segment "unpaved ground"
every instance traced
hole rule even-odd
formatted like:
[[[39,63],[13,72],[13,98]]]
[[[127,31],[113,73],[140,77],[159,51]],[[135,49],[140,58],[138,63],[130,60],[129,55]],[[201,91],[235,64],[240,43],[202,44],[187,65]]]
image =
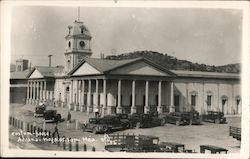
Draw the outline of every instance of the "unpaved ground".
[[[199,153],[199,145],[206,144],[214,145],[223,147],[229,150],[228,154],[229,153],[236,153],[240,151],[240,142],[236,140],[229,136],[229,126],[241,127],[241,117],[227,117],[228,122],[227,124],[223,124],[203,123],[203,125],[181,126],[177,126],[170,124],[166,124],[165,126],[152,128],[140,129],[127,129],[129,130],[114,132],[117,133],[130,133],[148,135],[158,136],[160,139],[160,141],[179,142],[185,144],[186,149],[192,149]],[[79,130],[75,130],[75,122],[70,123],[68,129],[65,121],[58,124],[58,126],[60,135],[79,139],[82,141],[81,144],[85,143],[89,149],[94,146],[99,151],[103,151],[104,147],[104,142],[102,141],[103,135],[99,134],[97,135]],[[11,115],[30,123],[36,123],[37,126],[43,127],[43,118],[34,118],[33,116],[34,106],[28,105],[11,105],[10,112]],[[93,117],[93,114],[84,113],[71,111],[73,121],[74,120],[78,120],[81,122],[87,121],[89,117]],[[65,108],[56,108],[58,112],[62,114],[62,117],[66,118],[68,110]],[[56,147],[52,147],[42,143],[38,144],[40,149],[57,149]],[[46,129],[53,131],[54,129],[54,124],[46,124]]]

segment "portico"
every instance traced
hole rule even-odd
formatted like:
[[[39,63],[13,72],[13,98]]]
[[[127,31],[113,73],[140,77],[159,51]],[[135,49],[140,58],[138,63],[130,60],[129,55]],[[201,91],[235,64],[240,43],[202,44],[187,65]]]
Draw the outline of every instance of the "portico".
[[[88,113],[92,113],[95,107],[99,108],[103,115],[107,114],[124,113],[148,113],[151,111],[158,111],[159,113],[166,112],[175,111],[171,107],[173,97],[169,96],[174,94],[167,89],[172,87],[171,86],[172,81],[168,80],[143,80],[139,78],[134,77],[134,79],[121,78],[117,79],[103,76],[94,78],[88,77],[90,79],[77,77],[72,80],[73,85],[77,83],[76,87],[72,89],[73,91],[70,101],[73,106],[69,109],[79,110],[84,111],[85,109]],[[77,96],[76,100],[72,99]],[[87,101],[85,99],[87,95]],[[81,108],[75,108],[79,106]],[[87,89],[84,88],[87,86]],[[156,91],[154,90],[159,89]]]

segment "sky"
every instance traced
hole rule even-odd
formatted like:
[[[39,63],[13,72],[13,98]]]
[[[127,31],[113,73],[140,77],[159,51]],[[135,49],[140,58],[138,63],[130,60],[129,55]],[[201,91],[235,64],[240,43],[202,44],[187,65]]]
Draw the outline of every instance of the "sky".
[[[104,53],[105,56],[143,50],[148,50],[155,51],[173,56],[179,59],[212,65],[223,65],[241,62],[242,14],[241,10],[231,9],[171,8],[119,8],[87,7],[80,7],[80,19],[88,28],[92,36],[91,44],[93,53],[92,57],[100,57],[100,53]],[[52,66],[60,65],[64,65],[64,56],[66,43],[65,36],[68,31],[67,26],[72,24],[77,19],[78,15],[77,7],[33,6],[18,6],[13,8],[12,12],[11,35],[11,63],[15,64],[15,60],[21,58],[30,60],[33,66],[48,66],[48,55],[52,53]]]

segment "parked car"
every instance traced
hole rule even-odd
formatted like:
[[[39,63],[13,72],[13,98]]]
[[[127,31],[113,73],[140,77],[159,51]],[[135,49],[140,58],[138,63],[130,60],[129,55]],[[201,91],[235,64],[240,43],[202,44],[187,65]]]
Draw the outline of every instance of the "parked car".
[[[183,125],[188,125],[197,124],[197,125],[201,124],[201,119],[199,115],[199,112],[195,111],[190,111],[188,112],[171,112],[165,115],[165,119],[167,123],[170,123],[178,125],[176,126]]]
[[[201,123],[201,118],[198,111],[189,111],[187,112],[182,112],[182,114],[188,121],[189,125],[195,124],[196,125],[200,125]]]
[[[34,117],[44,117],[44,114],[46,109],[46,105],[43,103],[38,104],[40,105],[35,106]]]
[[[166,121],[165,123],[165,118],[161,116],[160,117],[158,112],[150,112],[149,114],[152,119],[152,121],[153,125],[157,126],[161,126],[165,125]]]
[[[60,122],[62,118],[61,119],[61,114],[57,113],[57,111],[55,110],[45,110],[44,112],[44,116],[45,122]]]
[[[124,121],[120,120],[120,118],[116,116],[110,115],[109,116],[105,116],[101,118],[89,118],[89,120],[87,124],[83,125],[83,131],[87,131],[91,132],[95,134],[100,133],[108,133],[112,131],[117,130],[129,128],[129,123],[128,121]]]
[[[165,119],[167,123],[169,123],[177,125],[177,126],[182,125],[189,124],[189,120],[187,119],[183,113],[179,112],[171,112],[167,114],[166,113]]]
[[[224,113],[222,112],[212,111],[208,111],[207,113],[202,115],[202,121],[209,122],[213,122],[218,124],[222,123],[226,123],[226,118],[224,117]]]
[[[135,113],[131,115],[130,114],[128,118],[130,123],[130,127],[132,128],[136,127],[137,128],[146,128],[158,126],[163,125],[164,121],[164,119],[160,118],[157,117],[152,115],[153,114],[141,114]]]

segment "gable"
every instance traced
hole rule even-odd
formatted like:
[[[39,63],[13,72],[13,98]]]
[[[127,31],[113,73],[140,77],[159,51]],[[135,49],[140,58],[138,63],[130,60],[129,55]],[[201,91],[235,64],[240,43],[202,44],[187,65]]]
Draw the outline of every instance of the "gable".
[[[100,74],[100,72],[92,66],[90,65],[86,62],[81,66],[72,74],[73,76],[80,75],[89,75],[96,74]]]
[[[169,76],[169,74],[143,61],[139,61],[129,65],[127,65],[123,67],[116,69],[110,72],[112,74],[120,74],[137,75],[143,75],[160,76]]]
[[[44,78],[44,76],[36,69],[30,76],[29,78],[31,79],[34,78]]]

